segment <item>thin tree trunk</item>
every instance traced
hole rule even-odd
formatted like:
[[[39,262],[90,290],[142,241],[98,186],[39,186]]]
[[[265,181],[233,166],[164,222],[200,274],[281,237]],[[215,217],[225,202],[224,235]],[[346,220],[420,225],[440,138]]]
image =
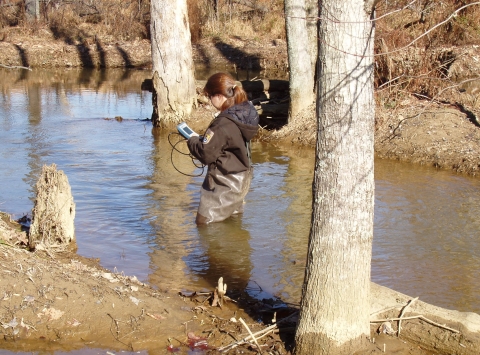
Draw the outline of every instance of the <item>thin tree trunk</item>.
[[[40,9],[39,0],[26,0],[25,3],[25,7],[27,16],[27,20],[38,20],[40,16]]]
[[[319,72],[317,102],[318,131],[313,192],[313,208],[305,278],[303,289],[300,315],[296,335],[296,355],[311,354],[345,354],[361,349],[369,334],[370,286],[371,251],[373,235],[374,187],[373,163],[374,155],[373,43],[374,28],[362,0],[322,0],[319,33],[321,45],[319,52]]]
[[[311,28],[316,26],[316,19],[309,17],[313,11],[311,7],[311,0],[285,0],[285,11],[287,38],[287,45],[289,65],[290,83],[290,97],[289,120],[293,119],[300,112],[314,103],[315,99],[314,87],[315,73],[315,68],[317,49],[316,37],[312,36]]]
[[[154,126],[158,126],[168,122],[180,122],[191,113],[196,104],[196,94],[193,58],[186,0],[151,0],[151,35],[153,74],[153,106],[152,121]]]

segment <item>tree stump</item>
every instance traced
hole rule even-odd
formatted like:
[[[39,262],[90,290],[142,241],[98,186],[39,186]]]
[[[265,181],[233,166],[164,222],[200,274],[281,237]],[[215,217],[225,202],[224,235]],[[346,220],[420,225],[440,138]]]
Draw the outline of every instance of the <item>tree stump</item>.
[[[41,175],[36,185],[36,197],[32,214],[32,221],[29,234],[29,248],[36,248],[41,245],[45,249],[52,247],[70,243],[75,240],[74,229],[75,206],[67,176],[61,170],[57,170],[56,164],[49,166],[43,165]]]

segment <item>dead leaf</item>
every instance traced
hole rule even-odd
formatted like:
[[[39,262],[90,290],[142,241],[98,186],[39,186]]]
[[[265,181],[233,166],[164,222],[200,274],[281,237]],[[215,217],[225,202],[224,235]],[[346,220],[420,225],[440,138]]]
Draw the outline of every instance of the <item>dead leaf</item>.
[[[65,312],[52,308],[44,308],[41,313],[37,314],[38,317],[41,318],[44,316],[46,316],[48,321],[52,320],[56,320],[62,317],[64,313]]]
[[[132,296],[129,297],[132,302],[136,305],[140,304],[138,303],[141,302],[140,300]]]

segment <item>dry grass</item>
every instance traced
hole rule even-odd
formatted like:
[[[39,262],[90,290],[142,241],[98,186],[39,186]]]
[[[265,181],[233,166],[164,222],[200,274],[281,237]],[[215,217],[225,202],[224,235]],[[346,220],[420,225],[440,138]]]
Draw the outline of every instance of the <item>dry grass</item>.
[[[150,7],[150,0],[125,1],[115,0],[104,0],[93,2],[80,1],[76,0],[72,1],[40,2],[40,16],[36,20],[29,18],[24,9],[23,1],[17,0],[6,0],[1,3],[0,20],[0,30],[13,26],[17,26],[23,29],[26,34],[35,34],[40,28],[47,28],[51,30],[55,38],[77,43],[100,37],[110,36],[114,41],[123,40],[145,39],[149,37]]]
[[[453,84],[451,80],[449,70],[457,55],[450,50],[451,47],[457,47],[480,44],[480,24],[477,20],[480,16],[480,5],[468,6],[453,16],[457,9],[465,6],[468,2],[456,0],[442,1],[425,0],[417,1],[410,5],[411,0],[401,0],[390,2],[381,2],[378,8],[377,16],[386,16],[377,22],[376,43],[376,71],[375,76],[376,86],[382,89],[377,95],[393,103],[400,97],[412,93],[425,98],[441,98],[442,94],[449,94],[445,89]],[[404,9],[390,15],[396,9]]]
[[[283,1],[279,0],[259,0],[252,2],[257,5],[257,10],[233,1],[218,1],[218,6],[216,9],[213,1],[205,0],[188,0],[190,23],[193,44],[197,42],[201,39],[208,38],[240,37],[246,39],[255,40],[265,36],[274,39],[278,38],[285,39],[285,26],[283,12]]]

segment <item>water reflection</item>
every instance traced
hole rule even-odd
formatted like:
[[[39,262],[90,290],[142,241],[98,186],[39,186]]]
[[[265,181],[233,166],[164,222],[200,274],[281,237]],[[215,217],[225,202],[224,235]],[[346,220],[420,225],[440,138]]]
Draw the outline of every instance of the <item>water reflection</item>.
[[[228,289],[237,289],[241,291],[247,288],[250,280],[253,266],[250,258],[252,251],[250,244],[250,232],[242,226],[242,220],[243,216],[237,215],[226,220],[225,223],[216,223],[209,226],[198,226],[199,240],[198,246],[192,251],[187,259],[187,263],[191,272],[195,274],[200,278],[205,280],[210,290],[216,285],[219,277],[223,277],[228,284]]]
[[[172,147],[169,143],[168,133],[154,129],[153,134],[154,148],[152,152],[151,160],[153,165],[151,181],[147,188],[152,191],[149,198],[149,213],[152,217],[151,222],[155,232],[155,246],[149,254],[152,272],[149,276],[149,280],[152,284],[179,291],[187,284],[191,284],[193,280],[185,276],[188,269],[183,257],[194,247],[197,242],[196,234],[195,217],[196,208],[194,206],[198,199],[195,195],[195,188],[188,185],[192,182],[190,175],[197,175],[196,169],[189,158],[172,152]],[[187,149],[185,143],[176,143],[179,137],[172,141],[181,152]]]
[[[260,298],[276,296],[290,302],[299,302],[310,224],[314,149],[270,143],[253,142],[254,176],[243,215],[205,228],[198,228],[194,223],[202,177],[191,177],[200,173],[188,158],[173,154],[167,133],[152,128],[150,122],[142,120],[151,116],[151,94],[140,90],[142,81],[150,76],[149,72],[135,70],[89,71],[84,70],[20,72],[0,70],[0,172],[2,179],[0,190],[0,208],[19,217],[32,208],[33,187],[43,164],[54,163],[68,175],[77,208],[76,225],[78,252],[86,257],[98,257],[103,266],[137,276],[161,288],[202,290],[214,288],[219,277],[223,276],[229,288],[246,288],[252,296]],[[475,277],[480,271],[480,261],[476,251],[479,245],[480,180],[441,171],[389,161],[375,161],[376,196],[372,268],[373,281],[443,307],[480,312],[480,281]]]

